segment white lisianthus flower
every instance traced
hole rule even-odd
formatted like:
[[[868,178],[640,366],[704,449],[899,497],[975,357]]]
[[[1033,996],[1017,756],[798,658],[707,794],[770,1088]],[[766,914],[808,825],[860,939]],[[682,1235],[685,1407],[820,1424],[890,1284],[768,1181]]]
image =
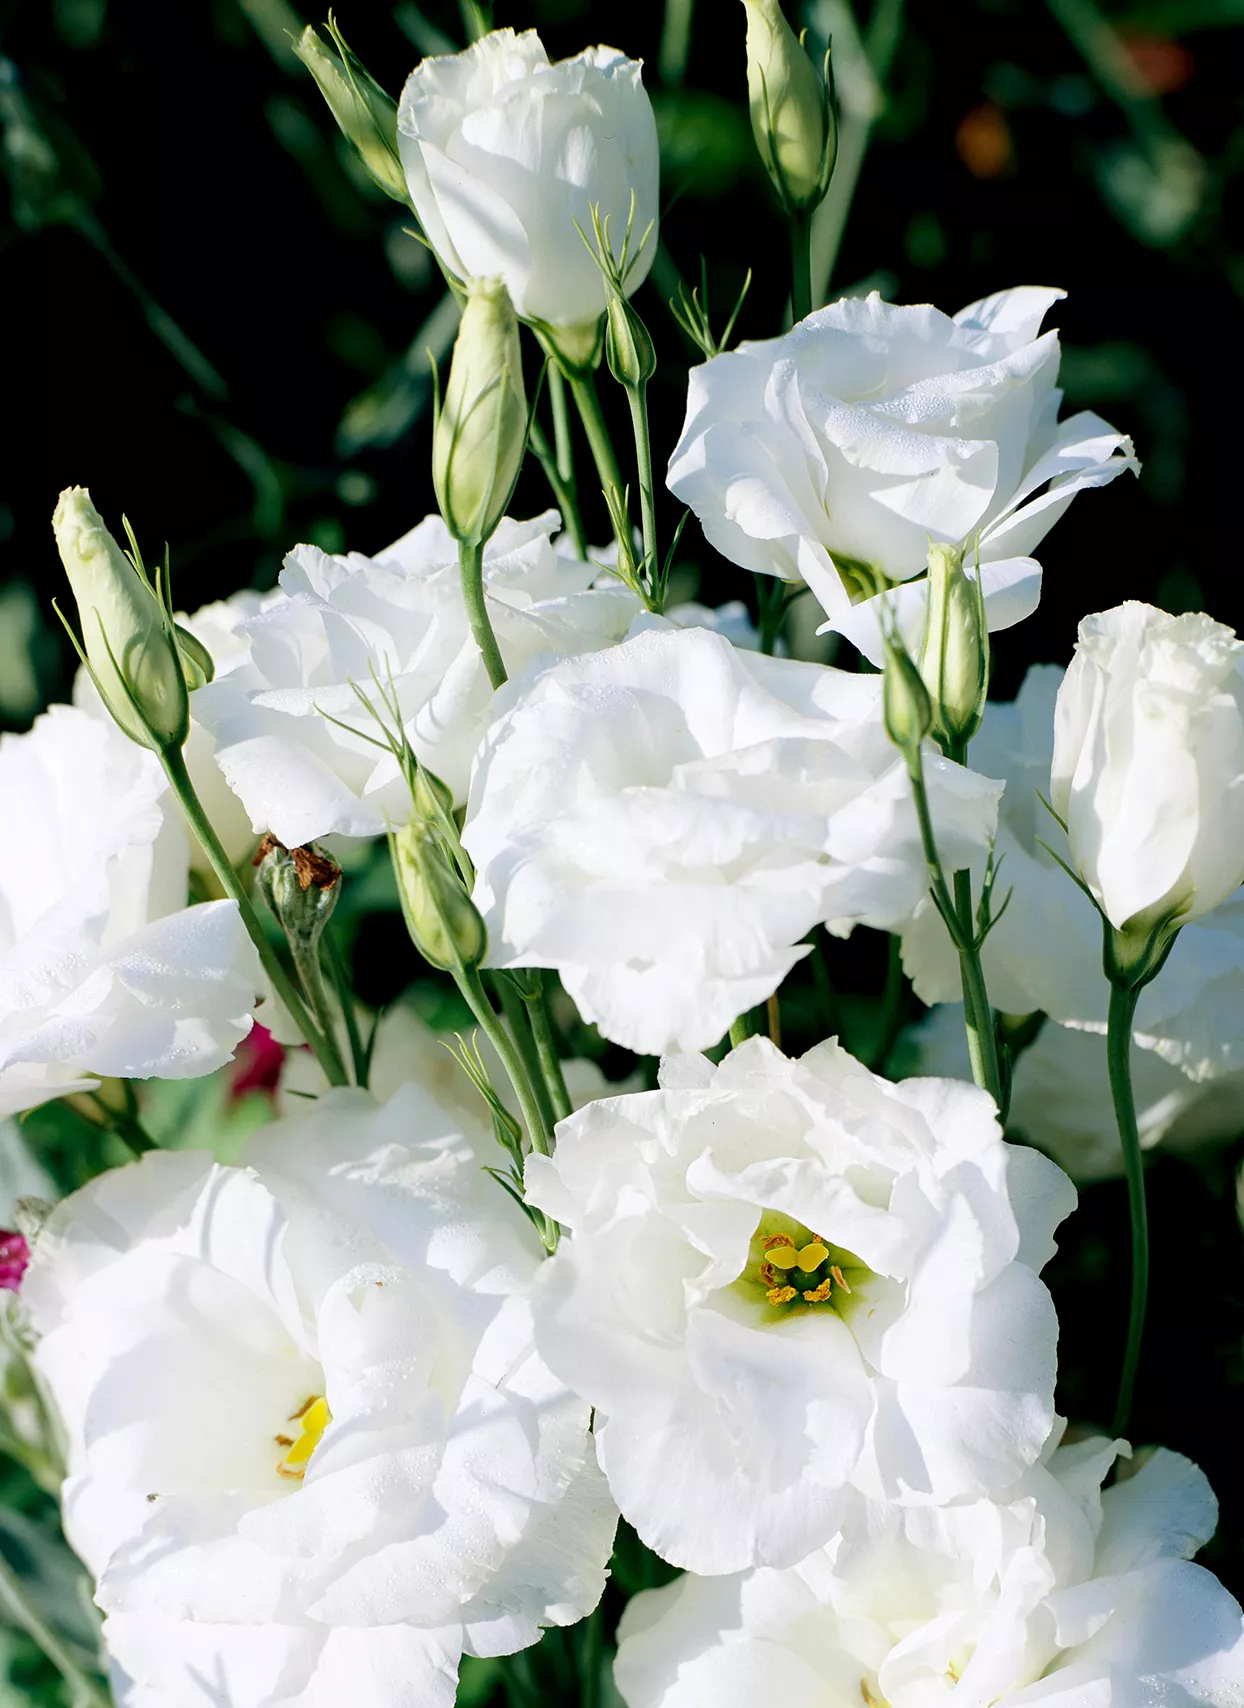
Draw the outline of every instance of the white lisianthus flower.
[[[58,1206],[39,1236],[22,1295],[39,1339],[34,1359],[62,1414],[70,1450],[63,1502],[66,1535],[96,1578],[109,1653],[136,1693],[184,1708],[321,1708],[349,1693],[372,1708],[449,1708],[461,1654],[507,1654],[535,1642],[542,1626],[579,1620],[599,1599],[616,1516],[591,1453],[587,1408],[551,1375],[532,1347],[528,1293],[543,1251],[523,1213],[488,1179],[455,1124],[422,1089],[409,1084],[383,1107],[359,1090],[326,1093],[307,1114],[265,1128],[248,1146],[249,1167],[223,1168],[201,1153],[151,1153],[139,1163],[101,1176]]]
[[[1122,1175],[1124,1166],[1109,1083],[1104,1039],[1093,1034],[1047,1022],[1013,1064],[1007,1131],[1051,1156],[1075,1181],[1083,1182]],[[1132,1057],[1132,1077],[1141,1147],[1149,1149],[1161,1142],[1166,1151],[1192,1151],[1224,1144],[1244,1133],[1244,1071],[1212,1080],[1194,1081],[1150,1049],[1141,1049]],[[936,1076],[971,1077],[961,1004],[941,1004],[903,1036],[891,1061],[891,1071]]]
[[[996,848],[1000,863],[994,910],[1009,891],[1011,899],[984,943],[982,957],[991,1003],[1015,1016],[1041,1011],[1060,1024],[1105,1034],[1109,989],[1101,963],[1101,921],[1094,906],[1054,859],[1072,860],[1065,835],[1040,798],[1047,791],[1054,740],[1054,709],[1063,673],[1051,665],[1031,668],[1015,703],[989,703],[971,750],[971,765],[1004,781]],[[1160,974],[1140,994],[1133,1040],[1198,1081],[1244,1069],[1244,898],[1233,898],[1184,928]],[[923,901],[902,931],[903,964],[921,1000],[930,1005],[961,1000],[959,959],[933,904]],[[976,863],[978,892],[984,862]]]
[[[666,1059],[659,1091],[597,1101],[559,1125],[556,1155],[527,1159],[526,1195],[569,1230],[538,1280],[534,1308],[540,1355],[596,1408],[596,1451],[619,1507],[648,1545],[674,1564],[707,1574],[794,1563],[828,1540],[842,1521],[853,1489],[902,1503],[933,1503],[1007,1484],[1037,1457],[1052,1425],[1056,1322],[1039,1270],[1054,1250],[1051,1232],[1076,1202],[1068,1179],[1038,1152],[1003,1144],[989,1096],[959,1081],[911,1080],[895,1086],[871,1074],[830,1039],[796,1062],[754,1037],[715,1067],[701,1056]]]
[[[677,630],[645,619],[625,643],[603,652],[549,664],[502,688],[473,776],[463,840],[479,873],[474,898],[488,925],[490,965],[555,967],[584,1018],[636,1053],[705,1048],[719,1040],[736,1016],[767,997],[808,949],[799,942],[818,921],[844,935],[858,922],[889,928],[908,918],[928,886],[906,767],[885,734],[881,714],[882,680],[742,651],[706,629]],[[926,765],[934,821],[948,864],[961,865],[983,852],[993,828],[997,786],[930,753]]]
[[[536,31],[493,30],[459,54],[424,58],[411,74],[400,97],[397,142],[414,208],[430,246],[458,278],[499,276],[504,280],[518,315],[559,332],[581,330],[590,342],[607,302],[602,276],[575,223],[591,238],[593,206],[608,221],[611,246],[618,257],[635,196],[628,292],[643,282],[655,254],[659,164],[655,117],[641,79],[642,65],[607,47],[591,48],[571,59],[551,64]]]
[[[951,319],[930,306],[896,307],[878,298],[844,299],[816,311],[780,338],[745,343],[691,371],[686,422],[669,467],[668,486],[695,512],[710,544],[743,568],[807,582],[833,627],[880,664],[879,590],[921,574],[931,541],[978,548],[989,628],[1002,629],[1030,614],[1039,600],[1041,570],[1031,554],[1080,489],[1105,484],[1136,463],[1129,439],[1087,411],[1058,422],[1058,333],[1040,333],[1041,320],[1062,291],[1022,286],[969,305]],[[924,581],[891,592],[887,599],[912,647],[918,644],[927,600]]]
[[[1057,698],[1050,786],[1052,806],[1067,826],[1072,866],[1081,874],[1108,920],[1118,930],[1199,919],[1237,891],[1244,880],[1244,646],[1230,629],[1199,612],[1174,616],[1136,601],[1082,619],[1076,649]]]
[[[396,692],[414,752],[460,796],[464,794],[472,756],[489,721],[492,690],[462,602],[457,546],[440,518],[432,515],[377,557],[333,556],[306,544],[289,553],[280,580],[283,596],[240,625],[249,643],[249,660],[191,695],[191,713],[215,738],[217,763],[259,831],[270,830],[290,848],[331,833],[358,837],[378,834],[410,811],[406,785],[393,758],[373,745],[380,734],[355,689],[377,703],[376,681]],[[512,674],[540,655],[575,653],[610,644],[624,636],[640,605],[620,582],[591,587],[598,570],[556,554],[551,540],[560,518],[551,510],[526,523],[504,519],[484,551],[484,581],[489,613],[503,657]]]
[[[1168,1703],[1234,1708],[1244,1690],[1244,1632],[1239,1605],[1211,1573],[1190,1560],[1216,1526],[1216,1501],[1202,1472],[1179,1454],[1157,1449],[1131,1477],[1103,1491],[1100,1484],[1122,1444],[1090,1439],[1059,1448],[1002,1495],[936,1510],[860,1508],[835,1542],[791,1569],[712,1579],[687,1578],[634,1598],[623,1616],[614,1678],[628,1708],[753,1708],[758,1701],[923,1708],[942,1701],[1022,1708]]]
[[[15,832],[0,839],[0,1116],[28,1109],[53,1097],[98,1085],[97,1075],[180,1078],[202,1075],[222,1065],[250,1030],[259,977],[258,960],[232,900],[187,907],[187,842],[175,809],[163,811],[167,784],[156,758],[123,735],[110,719],[56,705],[25,734],[0,736],[0,802]]]

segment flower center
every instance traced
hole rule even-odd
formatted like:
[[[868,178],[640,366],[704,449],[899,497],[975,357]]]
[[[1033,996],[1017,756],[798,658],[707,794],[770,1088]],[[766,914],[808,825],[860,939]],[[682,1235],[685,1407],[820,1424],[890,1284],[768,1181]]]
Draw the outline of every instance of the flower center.
[[[759,1284],[768,1305],[782,1309],[823,1306],[839,1309],[852,1292],[851,1274],[867,1273],[858,1258],[792,1219],[775,1211],[764,1214],[752,1239],[748,1266],[741,1280],[750,1286]]]
[[[280,1433],[275,1438],[276,1445],[286,1451],[276,1467],[280,1476],[302,1481],[309,1462],[331,1420],[331,1413],[324,1396],[311,1396],[287,1421],[298,1426],[299,1434]]]

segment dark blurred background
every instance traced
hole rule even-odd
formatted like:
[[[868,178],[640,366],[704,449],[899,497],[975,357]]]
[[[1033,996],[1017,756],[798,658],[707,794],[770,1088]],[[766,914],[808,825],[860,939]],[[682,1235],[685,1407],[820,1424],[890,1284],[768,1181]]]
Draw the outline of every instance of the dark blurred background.
[[[454,327],[439,278],[400,214],[357,169],[289,45],[305,21],[286,0],[184,0],[157,8],[126,0],[4,0],[0,7],[0,117],[8,200],[0,220],[4,445],[0,468],[0,726],[24,728],[46,700],[67,694],[70,658],[48,607],[60,580],[48,522],[60,487],[83,482],[115,528],[124,509],[152,557],[169,541],[179,604],[188,609],[245,585],[269,587],[294,541],[375,552],[434,507],[429,474],[430,392],[425,347],[446,348]],[[815,35],[833,31],[846,122],[831,293],[875,287],[896,301],[930,300],[947,310],[1012,283],[1060,284],[1067,406],[1094,409],[1134,435],[1145,472],[1079,498],[1042,549],[1047,591],[1037,616],[998,640],[997,691],[1013,694],[1029,661],[1068,659],[1080,615],[1133,596],[1244,626],[1244,588],[1238,566],[1238,400],[1244,367],[1244,0],[856,0],[814,0],[805,17]],[[690,350],[664,306],[679,277],[705,276],[719,325],[751,265],[757,274],[738,323],[743,337],[779,331],[787,289],[786,240],[754,155],[744,104],[743,8],[735,1],[496,0],[497,25],[538,26],[554,57],[601,39],[644,59],[662,133],[664,221],[661,260],[637,299],[663,359],[650,393],[656,461],[662,467],[680,426]],[[1183,1448],[1204,1462],[1229,1509],[1210,1561],[1244,1589],[1244,1512],[1239,1474],[1244,1263],[1231,1183],[1239,1146],[1206,1169],[1168,1158],[1154,1166],[1156,1297],[1136,1434]],[[1064,1328],[1063,1404],[1076,1418],[1106,1415],[1124,1309],[1126,1226],[1121,1187],[1092,1188],[1052,1275]],[[467,23],[453,0],[341,0],[337,18],[350,45],[394,95],[419,54],[463,46]],[[680,590],[714,603],[751,592],[744,577],[707,551],[693,523],[685,535]],[[513,509],[525,515],[548,502],[538,470],[527,472]],[[603,505],[590,516],[594,538],[607,536]],[[677,512],[663,499],[666,539]]]

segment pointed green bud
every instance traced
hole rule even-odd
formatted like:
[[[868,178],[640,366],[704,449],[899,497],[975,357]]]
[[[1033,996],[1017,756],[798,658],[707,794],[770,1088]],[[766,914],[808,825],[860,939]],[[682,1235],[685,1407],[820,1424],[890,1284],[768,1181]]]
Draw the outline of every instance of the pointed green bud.
[[[86,489],[77,487],[62,491],[53,519],[54,536],[78,607],[82,650],[99,692],[114,720],[132,740],[155,751],[183,746],[189,731],[189,702],[183,664],[171,619],[143,572],[136,568],[107,530]]]
[[[965,574],[960,549],[938,543],[930,548],[928,564],[929,603],[919,669],[933,705],[933,735],[949,750],[961,751],[980,727],[989,686],[990,652],[988,629],[979,579]]]
[[[429,964],[446,971],[461,971],[478,966],[484,957],[487,942],[484,924],[459,875],[434,832],[418,819],[413,819],[390,838],[403,913],[413,942]]]
[[[885,654],[883,708],[885,726],[890,739],[904,754],[910,763],[918,753],[922,742],[930,730],[933,714],[928,692],[914,663],[897,633],[889,633],[883,637]]]
[[[656,370],[656,353],[651,337],[643,321],[623,296],[610,291],[606,312],[605,351],[609,368],[615,379],[630,390],[638,390],[646,384]]]
[[[341,867],[315,843],[288,849],[269,833],[261,842],[256,855],[259,883],[265,898],[296,954],[305,951],[313,954],[341,893]]]
[[[392,198],[410,207],[407,185],[397,148],[397,105],[351,53],[330,19],[329,30],[338,53],[324,43],[311,25],[294,44],[294,52],[314,77],[336,123],[377,185]]]
[[[433,478],[439,509],[454,539],[474,545],[489,539],[504,514],[518,476],[526,445],[528,414],[522,372],[518,323],[507,288],[500,278],[469,280],[467,299],[453,351],[447,388],[437,413],[433,447]]]
[[[836,118],[828,84],[789,25],[778,0],[743,0],[747,16],[746,52],[750,115],[758,153],[786,212],[811,210],[825,197],[838,148]]]
[[[213,681],[215,674],[214,660],[209,650],[196,636],[179,624],[174,624],[175,639],[181,658],[188,690],[192,691]]]

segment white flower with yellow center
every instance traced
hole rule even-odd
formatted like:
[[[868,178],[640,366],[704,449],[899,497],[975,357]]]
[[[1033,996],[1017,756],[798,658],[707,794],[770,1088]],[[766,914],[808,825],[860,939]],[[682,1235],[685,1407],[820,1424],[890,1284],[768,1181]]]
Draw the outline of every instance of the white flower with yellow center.
[[[793,1062],[766,1041],[752,1038],[715,1067],[701,1056],[667,1059],[659,1091],[596,1101],[559,1125],[556,1156],[527,1160],[527,1196],[570,1230],[536,1284],[536,1342],[545,1361],[596,1408],[596,1451],[618,1505],[646,1542],[671,1562],[705,1574],[735,1571],[752,1564],[790,1565],[826,1542],[840,1523],[853,1489],[903,1504],[923,1505],[1006,1485],[1038,1456],[1052,1424],[1056,1323],[1039,1270],[1053,1250],[1052,1231],[1076,1200],[1066,1176],[1036,1152],[1003,1143],[988,1096],[955,1080],[910,1080],[895,1086],[870,1073],[831,1040]]]
[[[22,1293],[40,1340],[36,1360],[57,1402],[70,1444],[63,1510],[67,1535],[96,1578],[109,1652],[135,1695],[191,1708],[320,1708],[349,1694],[370,1708],[449,1708],[461,1653],[507,1654],[537,1640],[541,1627],[580,1619],[599,1599],[616,1515],[591,1454],[587,1407],[550,1374],[534,1352],[527,1296],[542,1250],[526,1218],[487,1178],[454,1124],[420,1088],[408,1084],[383,1107],[359,1091],[329,1092],[308,1113],[271,1126],[252,1141],[248,1167],[222,1168],[200,1153],[160,1153],[101,1177],[60,1205],[42,1232]]]
[[[1234,1708],[1244,1691],[1244,1629],[1239,1606],[1214,1577],[1189,1559],[1214,1531],[1217,1504],[1201,1471],[1177,1454],[1158,1449],[1133,1475],[1102,1491],[1101,1484],[1122,1444],[1091,1439],[1059,1448],[1001,1495],[939,1509],[907,1510],[861,1502],[835,1541],[792,1568],[708,1579],[686,1578],[633,1599],[622,1619],[614,1678],[628,1708],[756,1708],[756,1704],[843,1708],[1143,1708],[1156,1704]]]

